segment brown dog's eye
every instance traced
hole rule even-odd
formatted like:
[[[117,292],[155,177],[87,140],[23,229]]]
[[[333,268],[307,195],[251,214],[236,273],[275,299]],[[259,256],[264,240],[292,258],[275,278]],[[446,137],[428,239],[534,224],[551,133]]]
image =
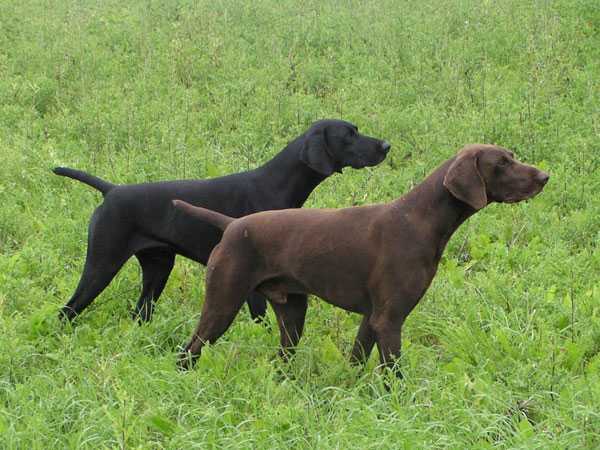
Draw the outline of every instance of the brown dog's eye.
[[[505,167],[509,165],[511,161],[508,158],[504,157],[503,158],[502,157],[498,163],[498,166],[503,167]]]

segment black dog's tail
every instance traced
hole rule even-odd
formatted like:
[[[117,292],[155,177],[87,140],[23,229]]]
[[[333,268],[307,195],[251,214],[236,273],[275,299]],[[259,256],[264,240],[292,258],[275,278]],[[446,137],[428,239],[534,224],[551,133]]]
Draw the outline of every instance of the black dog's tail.
[[[236,219],[205,208],[194,206],[182,200],[173,200],[173,204],[175,208],[182,210],[195,217],[199,218],[224,231],[231,222]]]
[[[72,178],[82,182],[91,186],[100,191],[104,195],[109,191],[115,187],[115,185],[111,183],[94,176],[82,171],[77,170],[64,167],[57,167],[52,170],[55,174]]]

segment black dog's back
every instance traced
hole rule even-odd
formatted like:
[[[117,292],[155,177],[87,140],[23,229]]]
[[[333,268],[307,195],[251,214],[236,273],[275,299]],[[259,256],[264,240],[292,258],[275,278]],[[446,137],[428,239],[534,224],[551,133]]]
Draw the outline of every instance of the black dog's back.
[[[266,200],[262,205],[259,201],[252,201],[255,188],[254,183],[254,174],[250,172],[239,173],[206,180],[181,180],[119,185],[113,184],[82,171],[61,167],[54,169],[54,173],[75,179],[91,186],[102,192],[105,198],[101,206],[96,209],[94,221],[91,226],[90,233],[94,232],[97,223],[107,222],[102,231],[107,233],[107,239],[114,239],[126,233],[123,238],[128,241],[127,250],[132,254],[154,247],[169,248],[173,251],[203,264],[207,261],[211,251],[221,238],[221,230],[205,222],[185,215],[175,210],[172,204],[172,199],[182,199],[194,205],[199,205],[235,217],[239,217],[256,211],[276,207]]]
[[[221,230],[199,219],[192,219],[174,208],[172,203],[173,199],[181,198],[189,203],[206,207],[234,217],[240,217],[271,206],[269,202],[262,203],[252,200],[252,194],[255,188],[251,177],[236,174],[229,176],[206,180],[187,180],[126,185],[118,186],[107,194],[102,206],[103,214],[113,214],[120,217],[128,216],[133,223],[134,242],[141,243],[130,249],[133,254],[152,246],[169,246],[173,251],[203,264],[207,261],[211,251],[221,238]]]

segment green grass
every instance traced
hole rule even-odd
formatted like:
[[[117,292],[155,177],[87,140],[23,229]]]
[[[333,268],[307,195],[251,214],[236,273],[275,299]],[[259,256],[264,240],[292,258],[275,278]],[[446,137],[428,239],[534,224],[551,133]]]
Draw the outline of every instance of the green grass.
[[[489,1],[229,1],[2,0],[0,16],[0,448],[430,448],[599,448],[600,434],[600,8],[597,0]],[[78,167],[119,183],[222,175],[256,166],[267,160],[316,118],[341,117],[394,144],[389,159],[379,167],[336,175],[323,183],[309,199],[307,207],[338,207],[390,200],[404,193],[467,142],[490,142],[514,149],[521,159],[551,172],[550,183],[539,197],[522,205],[492,205],[468,221],[451,240],[433,285],[404,326],[402,367],[406,378],[387,391],[374,354],[365,372],[350,367],[346,359],[360,318],[312,299],[298,355],[288,367],[276,359],[278,333],[253,324],[244,310],[221,341],[204,352],[196,370],[183,375],[175,370],[176,348],[190,337],[203,297],[203,269],[180,257],[151,324],[139,328],[128,315],[140,292],[140,272],[132,260],[73,327],[60,325],[55,315],[74,290],[84,261],[87,223],[101,196],[79,183],[54,176],[49,169],[57,164]]]

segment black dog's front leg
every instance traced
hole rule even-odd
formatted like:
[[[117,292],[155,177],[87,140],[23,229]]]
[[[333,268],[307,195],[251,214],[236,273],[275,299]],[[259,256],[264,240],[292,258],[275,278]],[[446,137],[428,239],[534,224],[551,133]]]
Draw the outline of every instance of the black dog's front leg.
[[[350,358],[350,362],[354,365],[365,364],[369,358],[373,347],[376,341],[376,335],[369,323],[370,315],[365,315],[363,318],[357,335],[355,341]]]

